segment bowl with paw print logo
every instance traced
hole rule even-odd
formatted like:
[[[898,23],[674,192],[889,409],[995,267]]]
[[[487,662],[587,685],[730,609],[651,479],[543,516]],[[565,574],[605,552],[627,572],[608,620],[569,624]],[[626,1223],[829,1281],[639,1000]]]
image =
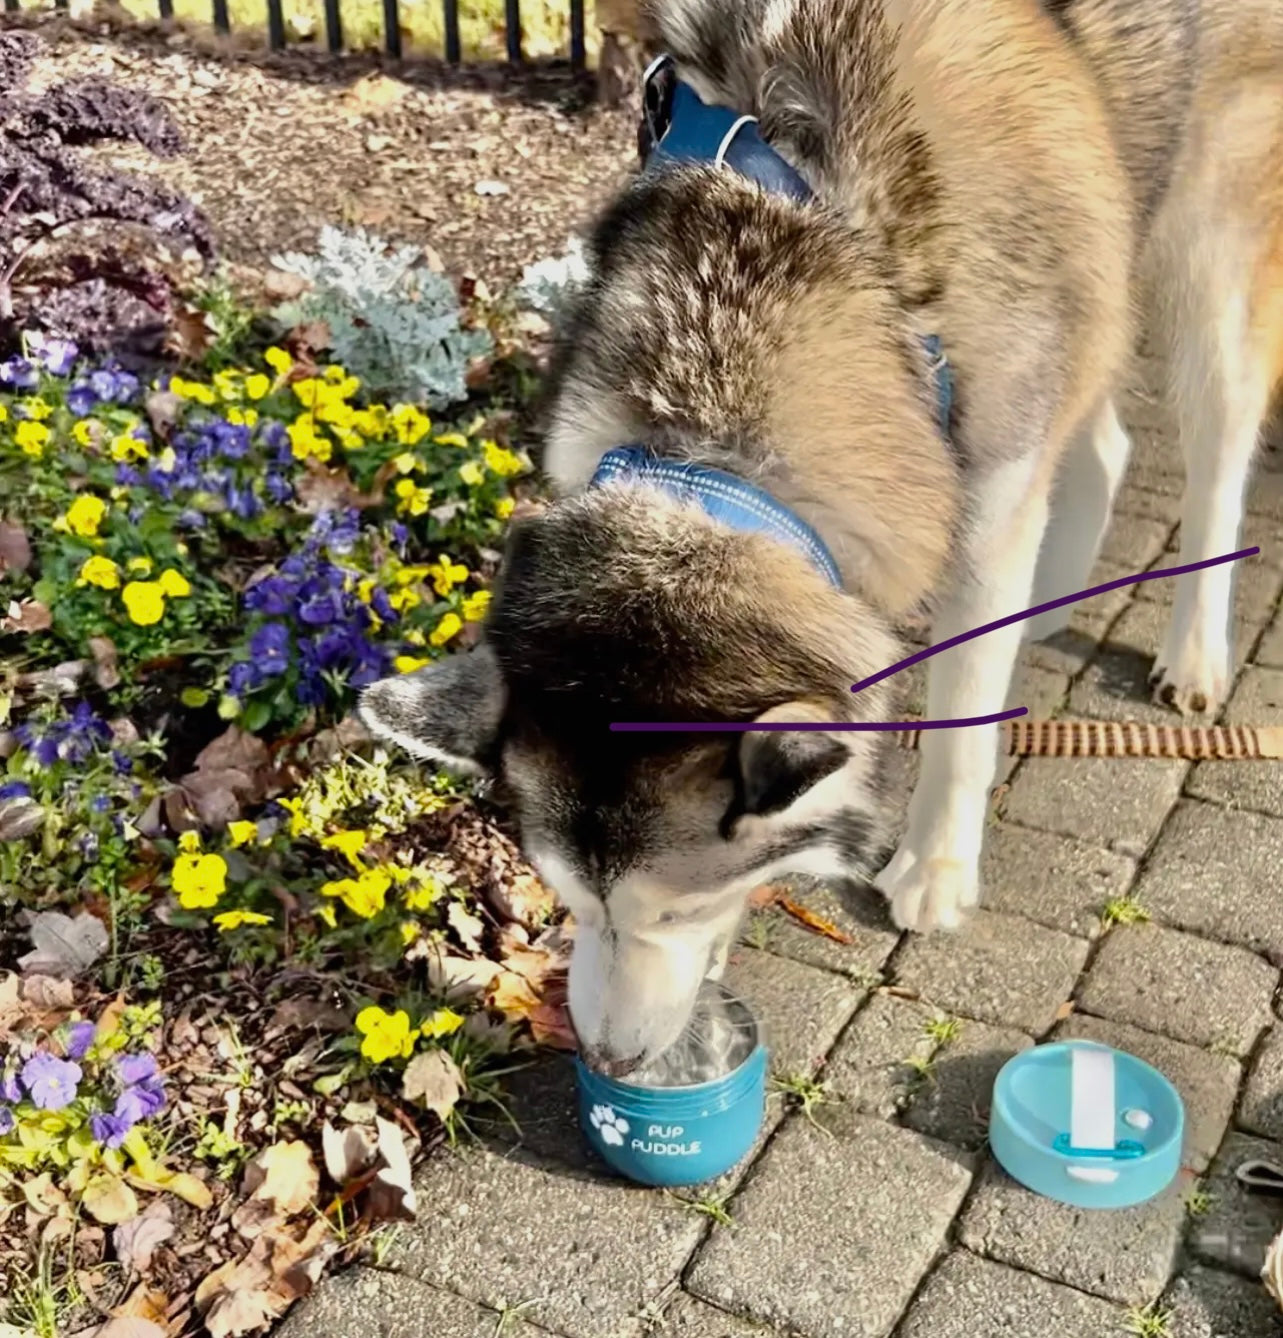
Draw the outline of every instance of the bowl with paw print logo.
[[[720,985],[705,991],[681,1040],[643,1070],[622,1079],[604,1076],[576,1060],[580,1125],[593,1150],[616,1172],[640,1184],[669,1187],[692,1186],[718,1177],[736,1165],[753,1148],[765,1111],[767,1055],[759,1024],[746,1004]]]

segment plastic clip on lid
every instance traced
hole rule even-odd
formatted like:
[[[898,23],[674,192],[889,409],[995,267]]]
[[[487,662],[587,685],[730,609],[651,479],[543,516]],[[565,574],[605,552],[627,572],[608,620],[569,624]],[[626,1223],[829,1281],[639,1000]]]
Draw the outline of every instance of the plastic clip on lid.
[[[1071,1109],[1070,1132],[1057,1135],[1053,1145],[1057,1151],[1071,1158],[1118,1161],[1136,1158],[1145,1154],[1142,1145],[1131,1139],[1115,1139],[1116,1103],[1116,1078],[1114,1053],[1111,1049],[1080,1047],[1073,1050],[1071,1057]],[[1117,1180],[1119,1172],[1114,1167],[1071,1165],[1066,1168],[1068,1176],[1081,1181],[1108,1184]]]

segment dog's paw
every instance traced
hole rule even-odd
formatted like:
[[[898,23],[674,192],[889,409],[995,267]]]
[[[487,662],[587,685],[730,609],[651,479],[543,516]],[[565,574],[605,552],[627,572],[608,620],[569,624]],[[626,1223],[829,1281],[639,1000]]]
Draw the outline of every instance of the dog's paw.
[[[875,884],[888,900],[893,921],[898,928],[920,933],[958,928],[964,912],[979,903],[979,871],[973,864],[951,859],[917,857],[909,848],[902,846],[890,863],[875,879]]]
[[[631,1130],[628,1121],[618,1114],[608,1105],[595,1105],[590,1113],[590,1122],[598,1132],[603,1142],[612,1146],[622,1146],[625,1135]]]
[[[1166,653],[1157,659],[1149,679],[1155,702],[1173,709],[1183,716],[1214,713],[1226,697],[1229,678],[1228,658],[1178,652],[1169,658]]]

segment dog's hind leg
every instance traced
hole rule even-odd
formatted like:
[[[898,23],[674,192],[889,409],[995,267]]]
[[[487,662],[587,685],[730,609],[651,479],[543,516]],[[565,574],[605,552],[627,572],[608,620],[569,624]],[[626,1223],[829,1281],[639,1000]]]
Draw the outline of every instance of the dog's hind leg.
[[[956,926],[963,910],[978,903],[979,868],[990,790],[997,764],[997,725],[924,732],[920,777],[910,803],[907,829],[892,860],[874,881],[890,902],[896,926],[919,931]],[[996,468],[976,484],[978,506],[965,538],[964,568],[940,610],[932,631],[935,644],[1029,607],[1034,570],[1047,519],[1050,468],[1033,452],[1019,460]],[[927,717],[950,720],[1002,710],[1020,645],[1023,627],[1017,623],[958,645],[930,661]]]
[[[1283,208],[1266,234],[1266,240],[1241,217],[1218,229],[1203,222],[1198,204],[1191,204],[1187,217],[1168,221],[1184,231],[1186,254],[1172,265],[1167,309],[1172,385],[1179,421],[1186,476],[1180,535],[1180,563],[1187,564],[1226,554],[1239,546],[1245,494],[1252,462],[1283,357]],[[1153,675],[1156,699],[1184,713],[1216,711],[1232,680],[1231,629],[1235,569],[1225,564],[1178,578],[1171,617]],[[1283,189],[1276,188],[1276,198],[1283,204]],[[1200,206],[1210,212],[1219,201]]]
[[[1087,587],[1109,523],[1114,499],[1130,455],[1131,442],[1111,397],[1104,400],[1096,413],[1077,436],[1064,457],[1053,494],[1050,517],[1038,560],[1031,604],[1041,604]],[[1025,625],[1025,639],[1040,640],[1068,627],[1074,606],[1065,606],[1030,620]]]

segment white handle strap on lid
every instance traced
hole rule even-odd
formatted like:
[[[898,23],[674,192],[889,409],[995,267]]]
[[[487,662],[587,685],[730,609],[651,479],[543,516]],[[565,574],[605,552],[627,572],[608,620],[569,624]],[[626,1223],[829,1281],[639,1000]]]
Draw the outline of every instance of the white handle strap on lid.
[[[1087,1150],[1113,1150],[1116,1142],[1116,1084],[1114,1053],[1106,1048],[1075,1046],[1071,1053],[1071,1095],[1070,1148]],[[1076,1179],[1107,1183],[1117,1179],[1118,1171],[1099,1166],[1071,1165],[1067,1174]]]

